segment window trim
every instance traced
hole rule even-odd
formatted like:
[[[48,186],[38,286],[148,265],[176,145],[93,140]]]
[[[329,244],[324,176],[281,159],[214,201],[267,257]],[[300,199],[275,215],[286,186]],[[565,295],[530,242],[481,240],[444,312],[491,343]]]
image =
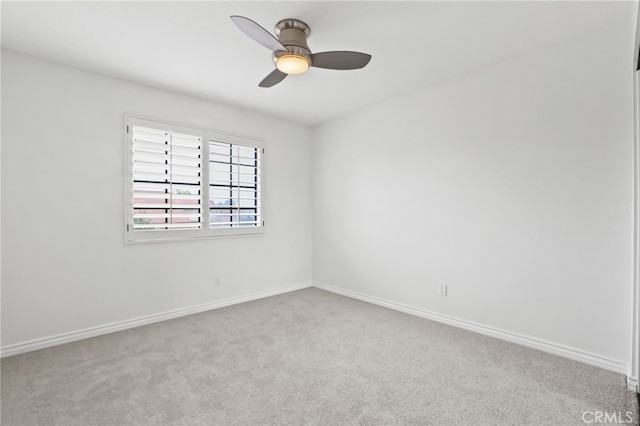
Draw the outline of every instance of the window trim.
[[[135,243],[191,240],[260,234],[264,233],[265,224],[264,211],[264,141],[254,137],[229,133],[157,119],[144,117],[138,115],[124,114],[124,154],[126,167],[124,167],[125,176],[124,181],[124,237],[127,244]],[[133,151],[131,147],[132,127],[135,125],[197,136],[202,137],[202,165],[207,164],[202,169],[202,179],[201,183],[202,195],[202,225],[201,229],[175,230],[159,230],[133,231],[133,199],[132,195],[133,173]],[[257,226],[246,226],[213,228],[209,227],[209,192],[210,187],[209,176],[209,141],[213,141],[260,149],[259,212],[259,219],[261,223]]]

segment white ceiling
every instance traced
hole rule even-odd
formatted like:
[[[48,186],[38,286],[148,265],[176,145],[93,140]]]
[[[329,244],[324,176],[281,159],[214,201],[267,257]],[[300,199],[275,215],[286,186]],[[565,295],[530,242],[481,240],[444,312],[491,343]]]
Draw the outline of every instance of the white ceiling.
[[[631,2],[601,1],[578,2],[518,1],[485,2],[386,1],[296,2],[221,2],[12,2],[2,1],[2,47],[73,66],[240,107],[262,111],[308,125],[314,125],[369,105],[445,81],[545,45],[555,43],[629,19],[634,9]],[[258,88],[258,84],[273,68],[270,52],[241,33],[228,18],[232,13],[249,17],[270,31],[278,20],[289,17],[301,19],[311,26],[310,48],[315,52],[330,50],[355,50],[372,54],[373,58],[365,69],[352,71],[313,69],[303,75],[291,76],[271,89]]]

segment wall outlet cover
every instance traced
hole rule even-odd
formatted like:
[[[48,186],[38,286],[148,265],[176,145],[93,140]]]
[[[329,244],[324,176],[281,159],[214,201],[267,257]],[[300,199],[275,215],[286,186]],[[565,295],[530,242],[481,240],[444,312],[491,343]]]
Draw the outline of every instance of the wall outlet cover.
[[[447,296],[447,285],[445,284],[440,284],[439,287],[439,292],[440,296]]]

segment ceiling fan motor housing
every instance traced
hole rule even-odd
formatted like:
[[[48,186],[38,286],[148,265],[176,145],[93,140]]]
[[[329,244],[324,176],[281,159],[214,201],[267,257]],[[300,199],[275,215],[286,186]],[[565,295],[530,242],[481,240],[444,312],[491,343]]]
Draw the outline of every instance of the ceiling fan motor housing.
[[[287,48],[287,51],[277,51],[273,52],[273,59],[276,64],[279,57],[286,54],[292,54],[301,56],[308,60],[311,64],[311,52],[307,44],[307,39],[310,35],[310,27],[302,21],[291,18],[279,21],[275,26],[275,32],[278,38],[278,41]]]

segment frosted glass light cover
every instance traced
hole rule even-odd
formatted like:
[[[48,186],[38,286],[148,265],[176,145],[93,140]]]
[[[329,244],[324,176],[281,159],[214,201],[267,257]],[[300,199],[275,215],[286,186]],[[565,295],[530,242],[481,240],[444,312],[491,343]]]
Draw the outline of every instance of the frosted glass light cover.
[[[277,68],[282,72],[286,74],[298,74],[303,73],[308,70],[310,63],[305,57],[291,54],[285,55],[279,57],[276,64]]]

